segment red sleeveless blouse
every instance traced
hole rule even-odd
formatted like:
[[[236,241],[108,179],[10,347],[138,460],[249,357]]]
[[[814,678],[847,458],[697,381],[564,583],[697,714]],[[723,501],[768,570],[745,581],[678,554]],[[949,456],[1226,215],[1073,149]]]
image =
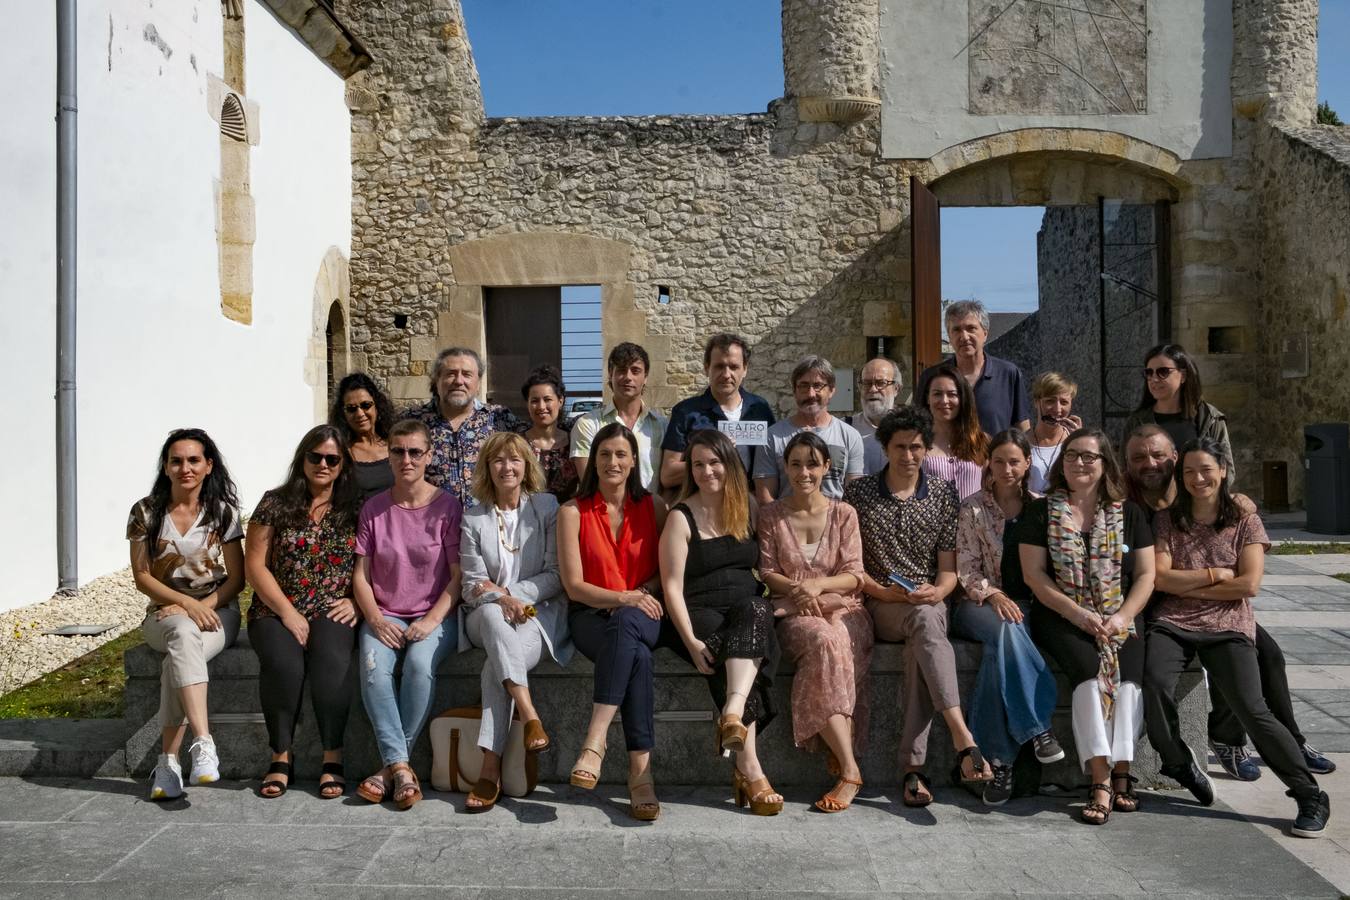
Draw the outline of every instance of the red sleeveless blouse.
[[[634,590],[654,576],[658,569],[658,541],[654,504],[650,494],[637,501],[625,499],[623,520],[617,541],[613,538],[604,498],[597,492],[590,497],[576,500],[580,514],[579,547],[584,580],[589,584],[615,591]]]

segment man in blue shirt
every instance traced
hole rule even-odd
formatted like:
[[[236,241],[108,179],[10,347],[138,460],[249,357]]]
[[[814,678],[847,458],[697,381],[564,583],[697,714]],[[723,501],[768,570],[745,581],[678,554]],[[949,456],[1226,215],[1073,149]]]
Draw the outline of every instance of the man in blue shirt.
[[[949,340],[955,355],[942,365],[953,365],[973,389],[982,430],[991,436],[1010,428],[1026,431],[1031,427],[1031,408],[1025,381],[1020,369],[1012,362],[985,354],[984,349],[989,330],[989,316],[982,303],[975,300],[953,302],[946,311],[945,323]],[[937,372],[939,365],[924,370],[920,377],[913,403],[927,409],[926,394],[930,380]]]
[[[733,428],[735,422],[764,422],[766,427],[760,433],[767,436],[767,426],[775,422],[773,411],[765,399],[743,389],[741,385],[747,374],[752,351],[746,339],[736,334],[722,332],[709,337],[704,350],[705,371],[709,387],[701,394],[681,401],[673,407],[662,445],[661,486],[668,489],[677,489],[683,484],[686,466],[682,458],[690,433],[700,429],[716,429],[730,432],[748,476],[752,470],[755,454],[765,452],[764,442],[757,437]]]

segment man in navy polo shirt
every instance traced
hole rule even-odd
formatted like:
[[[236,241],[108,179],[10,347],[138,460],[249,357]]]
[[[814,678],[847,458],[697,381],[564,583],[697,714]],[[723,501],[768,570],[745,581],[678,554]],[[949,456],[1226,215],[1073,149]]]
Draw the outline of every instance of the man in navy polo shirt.
[[[772,409],[764,398],[744,390],[741,386],[747,374],[752,351],[746,339],[736,334],[723,332],[715,334],[706,341],[704,353],[705,371],[709,387],[701,394],[681,401],[673,407],[662,445],[661,485],[670,490],[683,485],[686,467],[682,457],[690,434],[700,428],[727,431],[737,444],[737,450],[748,476],[752,469],[756,453],[765,452],[767,427],[776,421]],[[764,422],[765,426],[758,435],[746,433],[754,429],[737,429],[735,423]]]
[[[984,348],[989,332],[989,316],[982,303],[975,299],[953,302],[946,310],[945,323],[949,341],[954,351],[954,357],[946,363],[954,364],[973,389],[982,430],[991,436],[1010,427],[1025,431],[1030,428],[1031,408],[1024,378],[1019,368],[1012,362],[985,354]],[[928,384],[940,366],[933,366],[921,373],[914,403],[925,409]]]

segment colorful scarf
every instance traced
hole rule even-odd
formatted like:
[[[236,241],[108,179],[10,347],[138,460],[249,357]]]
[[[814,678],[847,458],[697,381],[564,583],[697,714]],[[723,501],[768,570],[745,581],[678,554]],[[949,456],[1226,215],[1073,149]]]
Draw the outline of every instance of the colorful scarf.
[[[1114,615],[1123,606],[1122,577],[1122,557],[1125,549],[1123,502],[1117,501],[1098,507],[1093,519],[1088,540],[1075,528],[1067,491],[1059,490],[1048,495],[1048,552],[1053,564],[1057,586],[1078,605],[1096,613],[1104,619]],[[1097,677],[1104,716],[1110,721],[1120,680],[1118,650],[1135,629],[1131,624],[1130,629],[1097,641],[1100,665]]]

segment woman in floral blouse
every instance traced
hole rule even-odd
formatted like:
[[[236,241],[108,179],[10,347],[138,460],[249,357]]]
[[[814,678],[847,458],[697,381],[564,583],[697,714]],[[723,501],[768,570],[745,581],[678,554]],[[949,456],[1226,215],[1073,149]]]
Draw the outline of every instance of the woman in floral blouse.
[[[575,465],[570,456],[570,436],[559,427],[565,398],[565,389],[560,371],[556,367],[546,364],[533,369],[522,386],[522,395],[527,404],[531,424],[523,433],[543,469],[546,490],[557,498],[559,503],[566,502],[576,491],[579,479]]]
[[[319,795],[332,799],[344,794],[342,746],[351,696],[350,673],[358,614],[352,599],[356,524],[361,502],[351,458],[339,431],[332,424],[311,428],[297,447],[284,484],[264,494],[249,522],[245,556],[246,573],[256,595],[248,613],[250,642],[260,659],[259,690],[273,758],[259,792],[270,799],[285,794],[292,775],[292,740],[307,680],[324,753]]]

